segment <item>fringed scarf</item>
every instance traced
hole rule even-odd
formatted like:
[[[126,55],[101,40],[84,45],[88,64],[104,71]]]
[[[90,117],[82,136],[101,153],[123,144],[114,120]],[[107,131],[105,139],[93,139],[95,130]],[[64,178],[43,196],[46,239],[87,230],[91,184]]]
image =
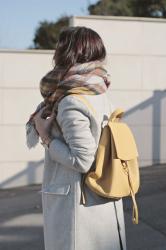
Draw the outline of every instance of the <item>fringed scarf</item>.
[[[43,113],[41,117],[46,118],[51,112],[55,112],[57,115],[58,104],[63,97],[67,95],[74,94],[96,95],[104,93],[110,85],[109,75],[103,65],[101,61],[86,62],[88,63],[77,64],[71,67],[64,76],[62,81],[58,81],[59,72],[60,74],[66,71],[63,69],[56,69],[56,67],[51,71],[46,74],[40,81],[40,92],[44,100],[38,107],[36,111],[31,115],[29,120],[26,124],[27,146],[30,148],[35,146],[39,140],[39,136],[35,128],[33,120],[33,116],[44,106],[46,106],[45,113]]]

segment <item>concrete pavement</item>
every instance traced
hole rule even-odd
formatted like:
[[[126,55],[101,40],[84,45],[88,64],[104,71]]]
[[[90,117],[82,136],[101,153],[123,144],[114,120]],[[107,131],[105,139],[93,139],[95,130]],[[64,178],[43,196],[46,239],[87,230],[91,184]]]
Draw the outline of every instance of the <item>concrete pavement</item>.
[[[131,202],[128,198],[124,200],[124,205],[126,225],[126,229],[128,250],[166,250],[166,165],[155,165],[157,166],[142,168],[141,171],[141,186],[138,194],[136,197],[138,202],[139,212],[139,225],[133,225],[131,221]]]
[[[166,165],[158,165],[154,166],[148,167],[141,169],[141,187],[139,193],[136,197],[138,202],[139,210],[139,225],[133,225],[131,218],[132,212],[131,208],[132,204],[130,199],[124,199],[124,205],[126,228],[126,233],[128,250],[166,250]],[[41,189],[41,185],[32,185],[23,187],[1,190],[0,191],[0,250],[44,250],[43,229],[43,219],[42,212],[41,195],[37,192]]]

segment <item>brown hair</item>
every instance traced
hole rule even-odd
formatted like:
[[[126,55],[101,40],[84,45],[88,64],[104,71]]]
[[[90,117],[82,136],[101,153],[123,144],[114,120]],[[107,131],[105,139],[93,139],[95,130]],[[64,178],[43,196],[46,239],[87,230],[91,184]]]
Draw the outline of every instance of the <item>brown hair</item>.
[[[77,63],[83,63],[98,60],[104,60],[106,56],[106,50],[102,40],[98,33],[91,29],[83,26],[78,26],[74,27],[70,27],[63,29],[60,33],[56,46],[55,52],[53,58],[54,63],[56,69],[62,69],[61,73],[59,73],[59,79],[57,80],[62,80],[64,76],[70,68],[71,67]]]

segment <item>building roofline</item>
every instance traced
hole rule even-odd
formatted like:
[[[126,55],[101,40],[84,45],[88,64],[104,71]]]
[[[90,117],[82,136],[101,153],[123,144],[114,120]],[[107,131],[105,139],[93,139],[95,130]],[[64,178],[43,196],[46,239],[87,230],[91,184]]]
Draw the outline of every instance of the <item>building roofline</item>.
[[[54,50],[47,50],[31,49],[0,49],[0,53],[18,53],[33,54],[53,54],[54,52]]]
[[[70,19],[70,24],[71,26],[74,22],[74,19],[78,19],[76,18],[83,19],[90,19],[107,20],[126,21],[130,21],[147,22],[157,22],[159,23],[164,22],[165,24],[166,20],[165,18],[157,18],[141,17],[137,17],[121,16],[111,16],[95,15],[88,15],[86,16],[71,16]]]

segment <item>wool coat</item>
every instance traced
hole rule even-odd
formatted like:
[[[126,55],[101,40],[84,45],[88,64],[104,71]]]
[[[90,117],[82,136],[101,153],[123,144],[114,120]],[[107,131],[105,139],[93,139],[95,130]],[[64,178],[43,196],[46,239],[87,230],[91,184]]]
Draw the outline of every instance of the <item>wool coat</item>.
[[[110,104],[109,98],[110,98],[108,89],[106,92],[99,95],[84,95],[84,99],[85,97],[97,112],[95,113],[90,109],[78,97],[70,95],[63,98],[60,102],[58,108],[58,112],[56,120],[53,125],[51,132],[54,138],[51,142],[48,149],[45,149],[45,155],[42,188],[40,192],[42,196],[42,202],[44,225],[44,236],[45,250],[121,250],[119,236],[120,234],[123,250],[126,250],[126,243],[124,217],[122,199],[116,201],[99,196],[93,192],[85,185],[85,190],[87,199],[87,203],[84,205],[80,203],[81,191],[81,177],[82,173],[86,173],[95,161],[95,154],[101,133],[101,129],[107,119],[113,110],[113,105]],[[119,223],[119,234],[118,229],[117,218]]]

